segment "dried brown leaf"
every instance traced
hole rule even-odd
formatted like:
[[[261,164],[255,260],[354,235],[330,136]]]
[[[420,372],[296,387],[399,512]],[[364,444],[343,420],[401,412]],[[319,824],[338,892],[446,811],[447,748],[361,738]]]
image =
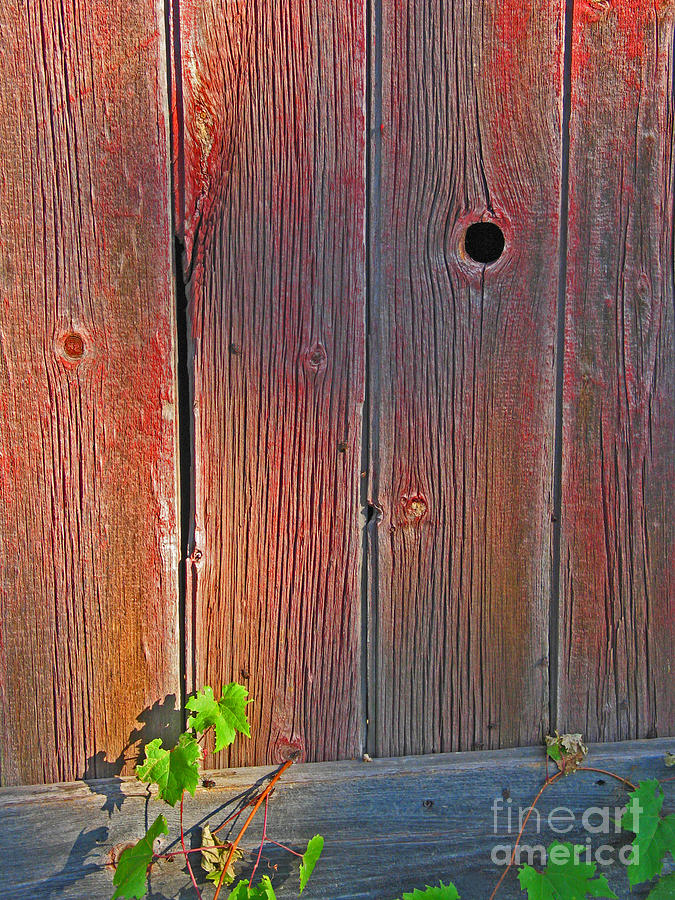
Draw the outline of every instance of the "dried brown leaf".
[[[230,841],[220,841],[211,831],[208,825],[205,825],[202,831],[202,845],[201,864],[207,875],[207,879],[217,882],[220,880],[220,875],[224,868],[231,846]],[[226,871],[224,881],[229,885],[235,878],[234,862],[243,856],[242,852],[237,849],[234,853]],[[210,847],[214,849],[205,849]]]
[[[577,770],[584,760],[589,750],[584,743],[581,734],[568,733],[561,735],[556,731],[555,736],[547,735],[545,739],[548,756],[555,761],[558,768],[563,774],[567,775]]]

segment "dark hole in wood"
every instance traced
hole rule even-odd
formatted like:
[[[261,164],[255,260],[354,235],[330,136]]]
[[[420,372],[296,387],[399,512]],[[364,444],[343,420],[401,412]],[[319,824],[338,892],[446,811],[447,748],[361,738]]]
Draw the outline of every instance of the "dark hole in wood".
[[[502,230],[492,222],[478,222],[469,226],[466,231],[464,241],[465,250],[469,257],[478,263],[487,264],[494,262],[501,256],[505,245],[505,239]]]
[[[596,785],[602,786],[605,785],[606,781],[603,779],[599,779],[596,781]]]

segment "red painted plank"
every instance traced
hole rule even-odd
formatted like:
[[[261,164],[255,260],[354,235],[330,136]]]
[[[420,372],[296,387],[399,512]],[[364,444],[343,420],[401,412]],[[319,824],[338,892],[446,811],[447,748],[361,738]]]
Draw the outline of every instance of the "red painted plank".
[[[371,700],[372,750],[379,755],[495,747],[538,742],[548,716],[548,648],[555,376],[554,372],[561,162],[562,4],[549,0],[536,4],[430,0],[408,4],[382,0],[382,119],[375,94],[374,161],[382,160],[373,190],[372,431],[371,499],[376,514],[371,529]],[[463,248],[466,227],[477,219],[498,224],[506,235],[506,250],[497,262],[487,266],[471,261]]]
[[[185,237],[191,278],[188,286],[194,357],[195,534],[188,593],[188,687],[245,679],[253,697],[251,742],[236,743],[230,764],[273,762],[294,753],[307,760],[348,757],[360,749],[361,707],[358,484],[364,375],[364,61],[364,5],[356,0],[321,0],[202,3],[185,0],[180,7],[185,141]]]
[[[673,3],[637,1],[629,3],[576,3],[573,34],[570,172],[569,259],[566,312],[563,456],[563,507],[561,553],[560,681],[559,712],[562,728],[583,731],[590,740],[612,740],[672,733],[675,723],[675,695],[671,687],[675,637],[674,529],[671,510],[675,487],[675,450],[673,213],[675,192]]]
[[[3,5],[0,15],[0,53],[4,85],[0,98],[0,415],[0,534],[0,759],[4,783],[64,780],[118,771],[139,712],[179,690],[173,312],[164,16],[156,4],[41,2]]]

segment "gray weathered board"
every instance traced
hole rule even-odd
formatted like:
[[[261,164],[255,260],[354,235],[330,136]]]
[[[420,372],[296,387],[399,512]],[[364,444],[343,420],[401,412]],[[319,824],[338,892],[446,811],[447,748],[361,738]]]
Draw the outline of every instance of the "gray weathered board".
[[[492,848],[514,840],[517,826],[509,838],[506,813],[500,811],[495,835],[493,800],[513,809],[512,820],[531,803],[546,773],[541,749],[533,748],[377,760],[296,765],[284,776],[270,800],[268,834],[300,851],[316,831],[325,835],[325,851],[304,896],[309,898],[390,900],[423,883],[454,880],[463,900],[487,899],[501,872],[491,861]],[[114,844],[138,839],[160,811],[169,813],[170,839],[177,838],[178,811],[150,799],[135,779],[119,778],[93,782],[0,790],[0,883],[4,900],[27,898],[106,898],[112,895],[112,873],[104,866]],[[555,783],[541,798],[541,835],[537,836],[534,814],[522,843],[547,845],[556,838],[584,844],[588,835],[581,822],[583,812],[593,806],[621,808],[627,796],[620,783],[597,773],[580,773]],[[675,783],[664,780],[673,772],[664,766],[664,753],[675,741],[659,740],[593,745],[586,764],[612,770],[634,781],[654,776],[664,781],[666,812],[675,809]],[[198,788],[195,799],[186,802],[186,825],[196,841],[201,823],[219,824],[270,770],[255,767],[245,771],[227,770],[209,775],[216,785]],[[297,897],[297,859],[268,844],[259,870],[270,875],[279,898]],[[196,896],[178,859],[157,866],[148,896],[153,900]],[[562,805],[575,813],[574,829],[563,837],[548,829],[547,813]],[[630,896],[625,874],[615,865],[603,870],[619,898]],[[245,836],[246,872],[260,836],[261,814]],[[592,848],[608,843],[615,856],[628,834],[592,835]],[[509,873],[498,895],[503,900],[522,896],[515,875]],[[646,897],[647,888],[634,890],[630,897]],[[207,882],[203,897],[212,898],[213,888]]]

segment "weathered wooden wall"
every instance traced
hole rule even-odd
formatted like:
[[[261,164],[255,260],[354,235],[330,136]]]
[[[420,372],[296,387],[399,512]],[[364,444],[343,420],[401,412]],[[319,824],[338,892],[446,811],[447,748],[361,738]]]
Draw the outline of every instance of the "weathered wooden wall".
[[[675,646],[675,533],[672,510],[675,493],[675,351],[674,338],[675,68],[673,30],[675,3],[638,1],[629,3],[575,4],[572,39],[569,191],[569,246],[566,306],[562,460],[563,472],[558,713],[562,727],[582,731],[592,740],[622,739],[672,733],[675,727],[675,693],[672,688],[673,650]]]
[[[381,30],[382,81],[373,93],[373,154],[377,176],[372,183],[370,410],[370,501],[374,509],[370,535],[370,745],[379,756],[536,743],[548,719],[548,664],[555,387],[555,347],[561,166],[562,6],[559,2],[485,4],[478,15],[475,3],[429,0],[411,5],[383,0]],[[466,227],[479,220],[497,224],[507,239],[502,257],[489,266],[471,260],[463,245]]]
[[[0,529],[0,763],[3,782],[50,781],[119,771],[136,740],[176,730],[173,699],[201,684],[244,680],[252,693],[253,739],[215,763],[267,763],[293,756],[308,760],[529,744],[556,725],[602,740],[668,734],[675,726],[671,677],[675,622],[670,501],[674,492],[674,3],[505,2],[357,0],[177,0],[165,9],[40,1],[0,12],[0,50],[7,87],[0,96]],[[181,349],[183,543],[187,545],[185,608],[179,610],[175,344]],[[496,223],[506,235],[503,255],[488,266],[471,260],[464,245],[465,228],[477,221]],[[175,321],[172,228],[180,242],[189,310]]]
[[[365,22],[362,2],[325,0],[195,3],[181,4],[185,172],[184,203],[194,381],[195,527],[189,567],[188,608],[188,687],[239,680],[247,684],[253,697],[251,743],[238,742],[231,760],[234,765],[295,756],[310,760],[350,756],[359,752],[362,740],[359,473],[364,383],[365,229]]]
[[[0,530],[0,758],[2,782],[57,781],[120,771],[126,746],[145,709],[180,693],[178,637],[173,296],[164,24],[156,3],[90,3],[70,5],[43,1],[4,4],[0,13],[0,56],[4,82],[0,97],[0,402]]]

